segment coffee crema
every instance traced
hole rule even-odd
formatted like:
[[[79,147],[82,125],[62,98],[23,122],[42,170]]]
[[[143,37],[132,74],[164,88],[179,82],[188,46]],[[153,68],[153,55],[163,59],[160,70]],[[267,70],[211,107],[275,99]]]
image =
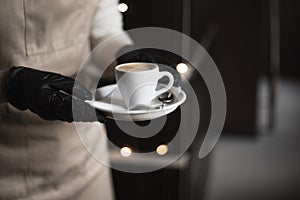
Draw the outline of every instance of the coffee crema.
[[[129,63],[122,66],[117,67],[117,70],[125,72],[133,72],[146,71],[151,70],[156,68],[156,66],[152,64],[129,64]]]

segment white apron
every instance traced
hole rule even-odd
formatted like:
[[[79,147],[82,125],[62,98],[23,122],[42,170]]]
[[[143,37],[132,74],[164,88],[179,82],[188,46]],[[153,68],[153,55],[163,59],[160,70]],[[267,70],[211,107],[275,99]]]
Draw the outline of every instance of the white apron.
[[[103,199],[108,200],[113,198],[111,184],[110,171],[89,155],[82,145],[76,131],[74,124],[57,121],[49,122],[41,119],[29,111],[19,111],[7,103],[0,104],[0,199],[45,200],[74,199]],[[6,70],[12,66],[28,66],[37,69],[60,73],[64,75],[74,77],[80,65],[90,50],[90,34],[92,21],[98,0],[0,0],[0,72]],[[104,126],[97,123],[81,123],[79,127],[95,138],[95,145],[102,152],[108,154],[106,147]]]

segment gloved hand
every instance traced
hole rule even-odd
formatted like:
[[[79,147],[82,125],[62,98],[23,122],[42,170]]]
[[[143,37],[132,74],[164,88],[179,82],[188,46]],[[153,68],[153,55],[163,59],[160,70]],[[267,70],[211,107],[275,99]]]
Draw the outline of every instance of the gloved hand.
[[[76,121],[90,122],[96,120],[102,123],[106,121],[106,117],[88,104],[83,101],[92,99],[92,94],[81,84],[75,81],[74,79],[54,73],[42,71],[24,67],[12,67],[8,73],[5,88],[8,102],[20,110],[24,110],[28,109],[37,114],[42,118],[46,120],[59,120],[69,122],[74,121],[73,112],[76,113]],[[73,111],[72,108],[72,100],[73,102]],[[96,117],[94,116],[96,111]]]

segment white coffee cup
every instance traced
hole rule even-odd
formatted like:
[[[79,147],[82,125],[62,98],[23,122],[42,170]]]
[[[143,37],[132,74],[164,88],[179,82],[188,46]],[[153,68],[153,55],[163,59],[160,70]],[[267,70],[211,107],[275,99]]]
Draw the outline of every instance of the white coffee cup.
[[[117,82],[117,84],[123,98],[124,102],[128,109],[132,109],[146,106],[150,106],[153,99],[172,88],[174,81],[173,75],[166,71],[159,71],[159,67],[155,64],[151,63],[141,63],[137,62],[135,63],[127,63],[116,66],[115,70],[115,74]],[[159,79],[165,76],[169,77],[169,83],[163,88],[157,91],[156,92],[156,87]]]

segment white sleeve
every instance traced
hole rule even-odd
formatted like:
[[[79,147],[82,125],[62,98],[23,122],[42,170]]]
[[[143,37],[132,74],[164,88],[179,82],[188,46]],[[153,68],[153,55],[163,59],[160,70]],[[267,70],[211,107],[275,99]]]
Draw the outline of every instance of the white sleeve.
[[[133,42],[123,29],[123,22],[122,15],[118,9],[118,0],[98,0],[97,10],[94,16],[92,27],[90,35],[91,41],[91,47],[93,50],[91,54],[90,61],[92,62],[86,70],[87,76],[89,78],[88,82],[92,80],[91,77],[95,78],[94,82],[98,82],[99,78],[94,76],[103,73],[107,68],[110,69],[108,74],[106,74],[107,78],[113,79],[114,75],[114,66],[117,64],[116,59],[116,55],[120,48],[124,47],[123,46],[132,44]]]
[[[123,23],[122,14],[119,12],[118,7],[118,0],[99,0],[97,7],[97,10],[95,14],[92,26],[91,34],[92,40],[96,40],[98,44],[99,43],[100,43],[106,39],[113,36],[124,32],[123,27]],[[127,38],[124,38],[123,41],[118,41],[120,42],[120,46],[123,46],[127,44],[131,44],[132,42],[128,35],[127,34]]]

